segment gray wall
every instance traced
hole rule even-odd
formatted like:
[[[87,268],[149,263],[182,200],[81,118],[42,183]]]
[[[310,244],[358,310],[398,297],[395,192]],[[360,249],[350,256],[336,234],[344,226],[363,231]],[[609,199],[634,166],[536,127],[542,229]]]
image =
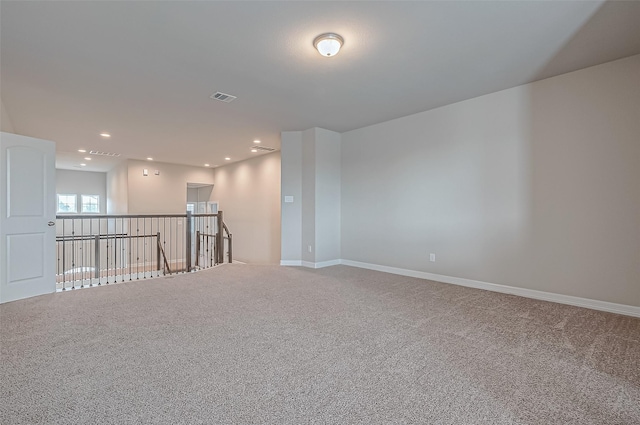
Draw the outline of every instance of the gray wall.
[[[134,160],[128,160],[127,180],[128,184],[128,214],[182,214],[186,213],[187,193],[187,183],[213,184],[213,169],[166,163]],[[143,169],[148,169],[148,176],[143,176]],[[155,175],[155,170],[159,170],[159,175]]]
[[[100,211],[101,214],[106,214],[107,191],[106,188],[106,173],[102,172],[92,172],[56,169],[56,194],[77,194],[78,213],[81,214],[81,195],[99,195]]]
[[[106,183],[107,191],[107,214],[128,214],[128,165],[126,160],[119,163],[107,172],[107,179]]]
[[[315,262],[319,263],[341,259],[340,245],[341,231],[340,223],[341,185],[341,137],[339,133],[315,127],[315,245],[316,251]]]
[[[9,115],[1,98],[0,99],[0,131],[11,133],[15,133],[15,130],[13,126],[12,121]]]
[[[315,263],[316,259],[316,216],[315,212],[316,200],[316,181],[315,144],[315,127],[302,132],[302,232],[302,260],[311,263]],[[308,248],[311,247],[311,252]]]
[[[638,306],[640,297],[640,55],[605,64],[342,134],[341,250],[344,259]],[[429,253],[436,253],[436,262],[429,262]]]
[[[281,244],[281,260],[295,263],[302,260],[302,133],[298,131],[282,132],[281,141]],[[293,196],[293,202],[289,203],[284,202],[284,196]]]
[[[281,201],[282,215],[282,241],[281,264],[288,265],[325,266],[329,262],[338,262],[340,258],[340,220],[341,184],[340,173],[341,137],[339,133],[319,128],[314,128],[299,132],[282,132],[282,196],[293,196],[295,202],[289,203]]]
[[[198,187],[187,187],[187,202],[191,203],[204,202],[208,202],[211,200],[211,196],[213,187],[211,184],[206,186]]]
[[[107,173],[107,209],[109,214],[184,214],[186,210],[187,198],[187,183],[213,184],[213,169],[166,163],[132,160],[124,160]],[[210,200],[203,198],[204,193],[210,193],[210,189],[198,191],[202,202]],[[143,169],[148,169],[148,176],[143,175]],[[156,169],[160,174],[155,174]]]
[[[220,167],[214,169],[214,179],[215,183],[212,194],[212,200],[219,202],[219,208],[224,214],[224,220],[233,236],[233,254],[235,260],[255,264],[279,264],[281,251],[280,240],[280,170],[281,164],[280,151],[264,155],[260,155],[254,158]]]

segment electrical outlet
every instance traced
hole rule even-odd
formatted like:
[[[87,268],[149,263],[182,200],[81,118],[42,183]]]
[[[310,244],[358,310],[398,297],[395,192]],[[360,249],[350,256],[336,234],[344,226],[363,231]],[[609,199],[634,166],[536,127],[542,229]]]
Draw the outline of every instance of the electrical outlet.
[[[435,253],[430,253],[429,257],[429,261],[431,262],[435,262],[436,260],[436,258]]]
[[[310,245],[308,245],[308,252],[311,253],[312,251],[312,246]]]

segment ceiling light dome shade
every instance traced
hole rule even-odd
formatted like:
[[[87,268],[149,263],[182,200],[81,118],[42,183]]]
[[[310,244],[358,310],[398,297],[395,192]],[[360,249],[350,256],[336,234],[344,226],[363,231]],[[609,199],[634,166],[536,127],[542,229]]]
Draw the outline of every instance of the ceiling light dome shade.
[[[328,57],[335,56],[339,51],[344,42],[343,38],[339,35],[334,33],[325,33],[315,38],[314,42],[314,46],[319,52],[322,56]]]

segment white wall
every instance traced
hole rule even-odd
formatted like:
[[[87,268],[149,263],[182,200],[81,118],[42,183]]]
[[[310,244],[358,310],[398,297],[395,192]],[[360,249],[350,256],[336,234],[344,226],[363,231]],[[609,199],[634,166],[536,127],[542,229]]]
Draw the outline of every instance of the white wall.
[[[127,161],[123,161],[107,172],[106,182],[107,198],[106,208],[107,210],[107,214],[128,214],[128,166]]]
[[[640,65],[640,56],[635,56],[342,134],[342,255],[344,259],[631,305],[640,307]],[[429,253],[436,253],[436,262],[429,262]]]
[[[187,193],[187,183],[214,184],[213,171],[208,168],[156,162],[128,160],[128,214],[182,214],[186,213]],[[143,176],[143,169],[148,169],[148,176]],[[155,175],[155,170],[159,171],[160,175]]]
[[[0,131],[5,132],[11,133],[15,133],[15,130],[13,126],[12,121],[9,115],[1,98],[0,99]]]
[[[106,214],[106,173],[102,172],[92,172],[56,169],[56,194],[73,194],[77,195],[78,213],[81,213],[81,195],[99,195],[100,214]]]
[[[214,188],[212,194],[212,199],[219,202],[219,209],[223,211],[223,218],[233,236],[233,252],[234,260],[255,264],[279,264],[281,248],[280,243],[280,172],[281,162],[280,151],[214,169]]]

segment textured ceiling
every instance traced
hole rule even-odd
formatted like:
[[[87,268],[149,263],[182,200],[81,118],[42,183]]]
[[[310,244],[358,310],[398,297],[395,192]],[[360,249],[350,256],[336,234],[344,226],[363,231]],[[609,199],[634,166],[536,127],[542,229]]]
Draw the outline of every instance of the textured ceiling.
[[[371,2],[11,2],[0,2],[0,94],[17,133],[57,141],[59,168],[73,168],[83,160],[79,148],[121,153],[123,157],[196,165],[222,165],[227,155],[235,162],[258,154],[249,151],[254,139],[260,139],[263,145],[279,148],[280,131],[302,130],[316,126],[342,132],[418,112],[577,69],[640,53],[640,2]],[[336,57],[323,58],[312,47],[314,37],[329,30],[343,35],[346,44]],[[216,90],[239,97],[229,104],[209,99]],[[114,162],[96,158],[85,169],[105,171]],[[113,134],[107,142],[97,135],[103,130]]]

